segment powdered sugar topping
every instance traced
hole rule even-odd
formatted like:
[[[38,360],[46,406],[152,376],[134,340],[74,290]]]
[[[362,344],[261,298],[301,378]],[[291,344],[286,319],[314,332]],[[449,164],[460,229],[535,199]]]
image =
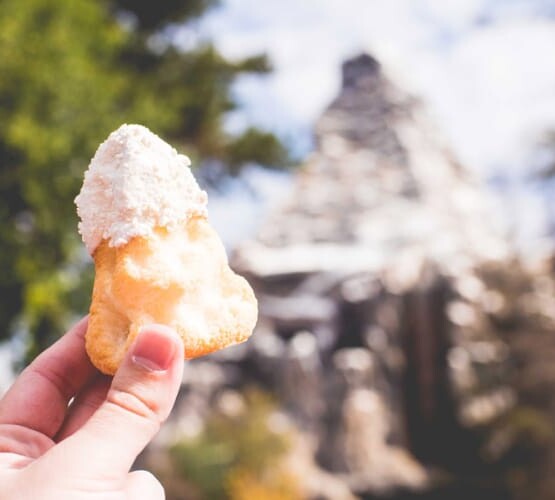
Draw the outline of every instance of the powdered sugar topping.
[[[196,216],[206,217],[207,195],[199,187],[191,172],[189,159],[143,126],[126,124],[111,133],[107,140],[100,145],[85,174],[83,186],[75,201],[80,219],[79,231],[88,250],[91,255],[103,239],[108,240],[110,246],[119,246],[125,244],[134,236],[149,236],[157,226],[171,230],[184,223],[190,218]]]

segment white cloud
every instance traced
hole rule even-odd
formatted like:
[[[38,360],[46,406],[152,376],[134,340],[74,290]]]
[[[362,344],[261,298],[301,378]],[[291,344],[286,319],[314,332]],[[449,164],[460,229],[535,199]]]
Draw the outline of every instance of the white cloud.
[[[424,74],[421,82],[421,90],[435,106],[458,151],[468,163],[486,171],[502,167],[522,169],[546,127],[555,127],[555,66],[552,52],[555,45],[555,22],[541,20],[521,20],[474,30],[461,39],[450,52],[435,58],[430,62],[430,71]]]
[[[481,13],[485,2],[482,0],[451,0],[447,1],[429,0],[421,0],[416,3],[422,16],[428,19],[429,23],[441,28],[460,33],[467,29],[476,19]]]

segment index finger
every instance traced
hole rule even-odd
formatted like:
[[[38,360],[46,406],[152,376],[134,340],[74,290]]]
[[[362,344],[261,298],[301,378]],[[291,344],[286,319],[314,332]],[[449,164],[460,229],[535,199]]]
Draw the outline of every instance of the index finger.
[[[69,401],[93,376],[97,371],[91,363],[85,350],[85,335],[89,317],[85,317],[74,326],[59,340],[35,359],[22,373],[0,402],[0,424],[18,425],[38,432],[50,438],[54,437],[63,423]]]

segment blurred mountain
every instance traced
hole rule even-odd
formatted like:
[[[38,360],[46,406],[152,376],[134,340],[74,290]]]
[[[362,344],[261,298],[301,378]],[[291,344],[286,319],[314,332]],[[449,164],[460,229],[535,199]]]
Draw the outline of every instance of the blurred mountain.
[[[553,441],[550,419],[554,410],[555,371],[544,365],[555,350],[554,283],[548,267],[526,268],[514,257],[511,247],[494,229],[487,194],[454,158],[420,102],[391,81],[376,60],[365,53],[344,63],[342,90],[315,125],[317,149],[296,176],[291,196],[268,218],[255,239],[240,246],[231,261],[251,282],[259,299],[260,319],[253,337],[248,343],[189,364],[197,379],[186,379],[176,419],[166,437],[170,443],[202,434],[205,421],[221,413],[221,397],[231,391],[238,402],[241,389],[255,384],[271,393],[279,404],[282,424],[288,422],[290,446],[282,462],[294,478],[302,498],[469,498],[549,498]]]
[[[440,139],[440,133],[429,120],[421,104],[395,87],[382,73],[379,63],[366,54],[343,65],[343,90],[315,125],[317,151],[309,158],[296,183],[295,192],[286,205],[267,222],[256,241],[243,247],[239,255],[247,268],[261,274],[295,272],[297,267],[304,271],[340,267],[355,270],[358,264],[362,269],[390,267],[387,262],[398,258],[398,252],[409,248],[417,261],[430,257],[443,267],[463,266],[461,254],[472,260],[500,259],[507,255],[509,250],[505,242],[493,233],[493,221],[488,221],[488,201],[485,194],[467,171],[460,166]],[[333,254],[343,263],[328,258],[330,246],[338,246],[344,251]],[[264,256],[280,268],[264,270]],[[291,258],[276,258],[279,252]]]
[[[461,314],[455,298],[457,287],[473,286],[477,267],[486,262],[500,262],[510,257],[510,249],[488,220],[488,198],[468,173],[456,162],[418,100],[402,92],[384,74],[378,62],[366,54],[343,63],[343,89],[315,125],[317,148],[297,177],[292,197],[267,221],[256,240],[242,246],[235,257],[235,265],[255,283],[265,330],[252,341],[256,344],[267,334],[285,339],[287,353],[300,341],[312,346],[316,366],[324,365],[322,391],[336,379],[342,380],[340,392],[318,412],[303,411],[307,427],[322,426],[320,458],[329,468],[346,473],[356,492],[391,490],[425,486],[427,475],[409,451],[428,464],[452,460],[450,449],[466,440],[458,420],[492,419],[515,401],[512,389],[496,382],[481,387],[481,398],[496,396],[500,403],[485,416],[474,410],[471,401],[454,401],[449,383],[448,351],[454,348],[450,330]],[[472,338],[461,340],[465,353],[477,342],[497,352],[498,339],[478,331]],[[296,411],[315,389],[299,388],[301,377],[293,377],[289,398],[297,387]],[[364,439],[365,428],[381,429]],[[467,460],[475,452],[464,445]],[[314,400],[326,400],[323,391]],[[452,324],[445,311],[452,311]]]

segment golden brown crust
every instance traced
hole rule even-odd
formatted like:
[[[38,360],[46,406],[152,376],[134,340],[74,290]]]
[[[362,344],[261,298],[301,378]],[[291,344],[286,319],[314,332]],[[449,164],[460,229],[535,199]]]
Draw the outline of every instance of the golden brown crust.
[[[111,247],[104,240],[94,252],[96,271],[86,344],[87,351],[93,363],[103,373],[114,374],[140,328],[148,323],[162,323],[173,327],[184,340],[185,358],[194,358],[246,340],[251,334],[257,319],[257,305],[253,291],[245,279],[237,275],[229,268],[225,251],[216,233],[204,218],[194,218],[182,228],[171,232],[159,227],[152,238],[137,237],[121,247]]]

